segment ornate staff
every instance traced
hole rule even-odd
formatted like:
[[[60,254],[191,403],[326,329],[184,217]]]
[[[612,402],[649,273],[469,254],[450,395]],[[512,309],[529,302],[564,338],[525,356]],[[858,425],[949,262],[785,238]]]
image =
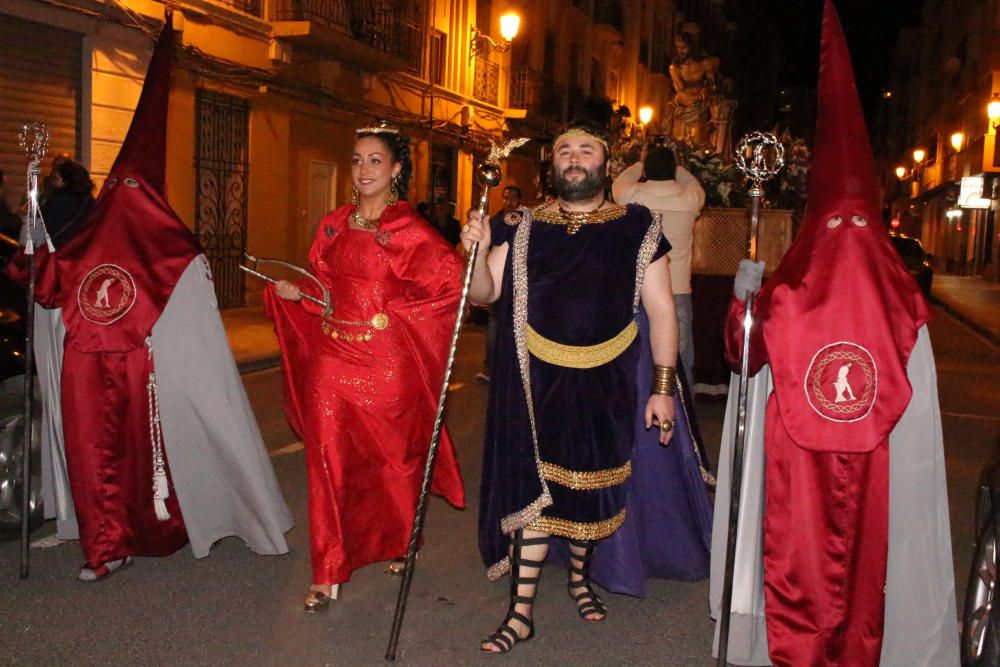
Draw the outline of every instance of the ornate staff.
[[[746,418],[748,395],[750,335],[753,324],[752,310],[754,293],[748,290],[744,295],[746,307],[743,323],[743,344],[737,408],[737,424],[731,462],[731,484],[728,529],[723,588],[719,626],[718,667],[724,667],[727,663],[730,617],[731,613],[736,545],[742,485],[742,472],[746,431]],[[757,249],[760,206],[764,194],[762,184],[776,175],[784,165],[784,147],[772,133],[753,132],[746,135],[740,140],[736,154],[737,166],[752,183],[749,191],[751,220],[749,244],[749,257],[751,261],[757,262]]]
[[[49,144],[49,134],[44,124],[37,122],[25,123],[18,135],[20,145],[28,158],[27,179],[28,208],[25,221],[26,230],[24,252],[28,258],[29,268],[26,321],[25,346],[24,411],[24,433],[22,441],[22,494],[20,550],[20,578],[26,579],[30,573],[29,549],[31,490],[31,453],[33,430],[33,366],[34,362],[33,337],[35,304],[36,264],[33,240],[36,236],[36,231],[41,222],[38,198],[38,179],[41,161],[47,153]]]
[[[396,651],[416,561],[416,555],[426,513],[427,501],[436,462],[449,384],[462,325],[479,244],[475,241],[469,250],[457,313],[436,412],[424,474],[411,534],[403,577],[400,585],[388,647],[385,657],[386,661],[395,661]],[[501,162],[516,148],[528,142],[528,138],[511,139],[499,147],[491,141],[491,149],[486,160],[477,168],[477,179],[481,187],[481,195],[478,209],[481,216],[485,216],[490,189],[501,182]]]

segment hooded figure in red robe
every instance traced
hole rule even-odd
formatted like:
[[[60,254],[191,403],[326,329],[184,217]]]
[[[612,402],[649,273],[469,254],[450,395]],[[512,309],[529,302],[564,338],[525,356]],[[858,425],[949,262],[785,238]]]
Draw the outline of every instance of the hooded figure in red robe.
[[[191,541],[195,556],[206,556],[213,541],[236,534],[260,553],[286,553],[283,533],[292,526],[231,356],[216,306],[208,263],[192,233],[174,213],[165,198],[166,123],[174,34],[169,19],[156,44],[140,100],[127,136],[96,203],[70,241],[53,254],[42,249],[38,257],[37,301],[44,307],[41,320],[52,325],[41,338],[39,365],[51,424],[53,410],[61,413],[62,427],[50,429],[48,461],[65,456],[65,466],[57,461],[49,472],[57,489],[69,484],[73,507],[60,507],[60,537],[74,516],[86,561],[80,579],[98,579],[137,556],[164,556]]]
[[[833,5],[827,0],[824,10],[816,134],[805,217],[797,238],[754,301],[750,357],[753,390],[749,401],[748,442],[735,584],[730,659],[737,664],[767,664],[767,656],[775,665],[944,665],[957,663],[954,593],[940,424],[932,354],[925,327],[931,311],[889,240],[882,222],[878,182],[845,40]],[[738,288],[727,326],[727,356],[736,369],[741,357],[744,292]],[[728,492],[717,497],[718,538],[727,524]],[[722,557],[713,562],[713,604],[717,615]],[[723,450],[719,489],[728,489],[729,457]],[[745,261],[736,280],[744,285],[756,267]],[[713,554],[725,554],[725,539],[717,539]],[[762,561],[763,597],[756,583]],[[759,621],[766,618],[766,643]],[[763,536],[756,532],[763,516]]]

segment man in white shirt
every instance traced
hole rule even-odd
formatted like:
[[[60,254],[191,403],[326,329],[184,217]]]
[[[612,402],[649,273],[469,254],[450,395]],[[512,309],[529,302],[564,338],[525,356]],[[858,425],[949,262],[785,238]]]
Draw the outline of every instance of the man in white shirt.
[[[615,201],[620,204],[636,203],[646,206],[655,215],[660,215],[663,232],[672,248],[668,255],[671,281],[679,327],[680,356],[688,386],[693,387],[694,348],[692,331],[693,311],[691,296],[691,259],[694,224],[705,202],[705,194],[697,179],[690,172],[676,164],[676,157],[670,148],[655,146],[644,150],[640,160],[620,173],[613,183],[612,190]]]

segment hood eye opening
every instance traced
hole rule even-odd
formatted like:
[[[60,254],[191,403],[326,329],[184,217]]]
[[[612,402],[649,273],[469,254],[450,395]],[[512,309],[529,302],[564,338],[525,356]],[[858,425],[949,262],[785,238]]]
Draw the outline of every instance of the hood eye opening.
[[[127,178],[123,181],[125,185],[132,188],[138,188],[139,184],[137,180],[133,178]]]
[[[108,181],[107,185],[108,189],[112,189],[117,186],[118,180],[116,177],[113,177],[108,180]]]
[[[852,222],[855,226],[860,227],[864,227],[868,225],[867,220],[863,217],[859,215],[852,216]]]
[[[828,220],[827,225],[828,228],[833,229],[839,226],[843,222],[843,218],[840,216],[834,216]]]

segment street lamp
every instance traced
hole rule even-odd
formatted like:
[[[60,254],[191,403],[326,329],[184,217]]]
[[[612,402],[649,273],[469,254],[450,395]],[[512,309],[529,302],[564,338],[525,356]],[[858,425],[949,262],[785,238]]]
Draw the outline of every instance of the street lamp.
[[[922,163],[926,156],[926,151],[921,148],[917,148],[913,150],[912,155],[914,163],[918,166]]]
[[[904,166],[900,165],[895,168],[894,172],[896,176],[899,180],[904,180],[907,174],[907,170]]]
[[[647,125],[652,119],[654,111],[652,107],[647,105],[648,106],[642,106],[639,110],[639,119],[642,125]]]
[[[481,48],[480,43],[485,42],[491,50],[502,53],[508,51],[519,30],[520,22],[520,16],[514,12],[508,12],[500,17],[500,27],[501,39],[499,43],[495,41],[488,35],[482,32],[475,26],[471,26],[470,60],[474,59],[480,52]]]
[[[994,93],[987,106],[987,114],[994,132],[1000,127],[1000,94]]]
[[[952,134],[950,138],[950,142],[952,146],[956,152],[961,152],[965,139],[964,133],[959,131]]]

